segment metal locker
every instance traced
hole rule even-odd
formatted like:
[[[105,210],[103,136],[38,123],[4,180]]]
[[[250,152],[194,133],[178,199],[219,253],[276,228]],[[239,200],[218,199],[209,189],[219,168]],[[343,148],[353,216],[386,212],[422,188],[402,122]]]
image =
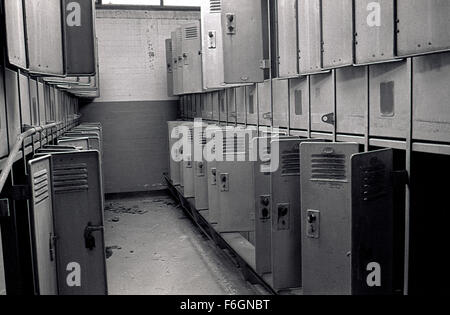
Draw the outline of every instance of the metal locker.
[[[379,64],[369,66],[369,103],[370,135],[375,136],[407,139],[410,121],[411,94],[410,92],[411,80],[411,60],[399,61],[401,62]]]
[[[323,44],[322,51],[322,66],[326,69],[334,68],[351,65],[353,64],[353,0],[322,0],[322,40]]]
[[[19,83],[20,97],[21,119],[21,124],[22,126],[27,125],[31,126],[32,124],[31,112],[30,99],[30,95],[28,77],[22,74],[19,74]]]
[[[194,145],[193,130],[193,122],[184,122],[180,127],[180,136],[183,140],[182,155],[183,159],[181,165],[182,180],[183,194],[185,198],[195,198],[194,183],[193,146]]]
[[[236,0],[229,0],[221,2],[221,14],[223,41],[224,69],[224,82],[229,84],[238,83],[242,83],[263,82],[267,73],[269,53],[268,28],[268,9],[266,0],[249,0],[244,2]]]
[[[445,51],[450,49],[450,23],[449,19],[450,13],[450,3],[445,0],[430,0],[426,1],[418,0],[412,0],[410,1],[397,1],[397,55],[402,56],[407,56]]]
[[[173,94],[175,95],[179,95],[180,93],[179,81],[178,68],[178,62],[177,45],[176,32],[174,31],[175,32],[171,32],[171,39],[170,37],[172,52],[171,62],[172,66],[172,72],[173,82],[172,80],[173,86]]]
[[[245,86],[240,86],[242,87],[238,87],[235,89],[236,97],[236,120],[238,124],[245,124],[246,122],[246,97],[245,93],[246,89]]]
[[[202,101],[203,101],[202,96],[203,95],[199,93],[194,95],[195,99],[196,109],[196,114],[194,118],[202,118],[202,114],[204,105]]]
[[[203,83],[202,80],[202,69],[201,46],[200,21],[196,21],[183,25],[182,30],[183,40],[182,38],[183,76],[183,93],[198,93],[202,92]]]
[[[278,54],[279,76],[283,78],[297,76],[299,72],[298,69],[298,50],[299,50],[298,46],[297,27],[298,29],[297,16],[298,12],[297,10],[298,0],[277,0],[278,29]]]
[[[218,93],[218,98],[219,116],[219,120],[220,122],[224,122],[226,123],[228,119],[227,96],[227,90],[220,90]]]
[[[271,94],[271,80],[267,80],[262,83],[257,83],[258,95],[258,101],[259,125],[268,126],[272,126],[272,117]]]
[[[273,79],[273,101],[274,99],[273,108],[273,127],[287,128],[289,123],[289,80]]]
[[[212,97],[211,95],[212,101],[212,120],[219,121],[219,91],[214,91],[216,92],[212,92]]]
[[[336,69],[336,101],[337,133],[356,134],[365,134],[365,130],[367,123],[366,114],[368,106],[368,97],[367,66],[361,67],[348,67]]]
[[[370,0],[354,0],[354,7],[355,29],[355,64],[370,64],[395,60],[395,18],[395,3],[391,0],[380,0],[376,1]]]
[[[256,84],[250,86],[246,86],[245,90],[246,104],[246,116],[247,124],[253,125],[257,125],[258,123],[258,89]]]
[[[29,166],[29,181],[31,196],[30,218],[31,224],[31,234],[32,244],[35,293],[41,295],[58,295],[56,256],[56,246],[57,236],[54,230],[52,181],[52,171],[51,156],[48,155],[43,157],[31,160],[28,164]]]
[[[298,0],[298,29],[299,63],[299,74],[306,74],[322,72],[321,55],[321,50],[322,48],[321,43],[322,39],[321,30],[321,0]]]
[[[236,92],[235,88],[228,88],[226,90],[227,108],[228,118],[227,120],[228,124],[235,125],[237,121],[237,117],[236,98]]]
[[[33,79],[29,78],[29,92],[30,96],[31,114],[31,121],[33,126],[38,126],[40,125],[39,118],[39,105],[38,90],[37,81]]]
[[[450,135],[450,108],[447,103],[450,98],[450,91],[448,82],[450,75],[450,53],[438,54],[413,58],[413,139],[420,140],[450,142],[449,133]]]
[[[27,67],[24,24],[23,7],[23,1],[4,1],[4,9],[6,32],[6,43],[9,63],[18,67],[22,69],[26,69]]]
[[[334,79],[333,73],[326,73],[322,74],[310,75],[310,100],[311,122],[311,131],[328,132],[333,132],[335,123],[334,104],[335,100]]]
[[[202,118],[208,120],[212,119],[212,94],[210,93],[203,93],[202,95],[201,93],[202,101]]]
[[[7,114],[8,130],[8,137],[10,150],[13,147],[17,139],[21,132],[20,103],[19,88],[18,77],[17,72],[5,68],[5,86]]]
[[[207,152],[209,152],[214,156],[208,157],[206,164],[207,175],[208,189],[208,199],[209,215],[208,219],[211,224],[217,224],[219,219],[219,189],[218,180],[217,165],[217,161],[215,157],[217,151],[216,142],[216,137],[217,133],[221,132],[220,126],[210,125],[208,129],[207,140],[212,146],[208,148]]]
[[[302,233],[302,277],[304,294],[371,294],[392,293],[392,230],[393,200],[392,177],[393,153],[391,149],[358,154],[358,145],[350,143],[307,143],[301,145],[301,157],[302,225],[305,229]],[[372,269],[381,266],[381,286],[376,283],[371,287],[373,280],[371,276]]]
[[[165,43],[166,53],[166,66],[167,86],[167,96],[169,97],[173,97],[174,95],[174,83],[173,62],[172,43],[172,39],[166,39]]]
[[[5,91],[4,86],[5,88],[4,81],[4,68],[0,65],[0,157],[7,156],[9,151],[8,144],[8,132],[7,119]]]
[[[46,123],[46,105],[45,94],[44,85],[42,82],[38,82],[38,97],[39,103],[39,119],[40,125],[45,125]]]
[[[82,150],[89,150],[89,138],[85,137],[83,138],[79,137],[81,138],[75,138],[59,139],[58,141],[58,145],[73,146]]]
[[[289,82],[289,107],[290,115],[290,128],[297,129],[308,130],[309,126],[309,86],[308,79],[305,75],[301,77],[296,79],[290,79]]]
[[[103,208],[103,195],[100,156],[98,151],[79,151],[67,153],[57,153],[52,155],[52,169],[53,177],[55,233],[58,237],[56,249],[58,272],[58,286],[60,295],[102,295],[107,294],[106,259],[105,254]]]
[[[61,5],[61,1],[31,0],[24,0],[25,10],[26,45],[28,54],[29,70],[31,73],[46,74],[55,74],[64,75],[63,62],[63,46]]]
[[[195,208],[198,210],[208,210],[208,183],[207,172],[206,159],[204,158],[203,151],[207,141],[206,132],[207,124],[202,124],[198,122],[194,122],[194,140],[196,143],[193,150],[194,176]]]
[[[173,70],[174,84],[174,95],[181,95],[183,92],[183,74],[182,51],[182,46],[181,42],[182,36],[181,28],[177,28],[177,30],[171,33],[172,45]]]

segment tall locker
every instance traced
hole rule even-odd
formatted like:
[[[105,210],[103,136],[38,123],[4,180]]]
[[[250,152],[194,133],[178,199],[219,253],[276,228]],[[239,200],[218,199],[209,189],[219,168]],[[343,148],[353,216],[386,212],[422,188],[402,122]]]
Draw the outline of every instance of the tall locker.
[[[179,140],[179,133],[178,126],[182,123],[178,121],[173,121],[168,123],[168,128],[169,150],[169,170],[170,170],[169,174],[173,185],[176,186],[180,185],[180,162],[177,161],[180,159],[180,148],[176,144]]]
[[[183,67],[183,93],[198,93],[202,92],[202,68],[200,22],[196,21],[182,26],[182,53],[183,61],[182,59]]]
[[[297,13],[298,17],[298,31],[299,53],[299,74],[307,74],[320,72],[322,68],[321,57],[322,43],[321,24],[321,0],[298,0],[298,9]]]
[[[183,94],[183,68],[182,45],[182,29],[177,27],[176,31],[172,32],[171,35],[172,43],[173,57],[174,69],[173,67],[174,85],[174,94],[179,95]]]
[[[212,155],[208,157],[206,164],[207,176],[208,190],[207,188],[208,194],[209,219],[209,223],[213,224],[217,224],[219,219],[219,187],[218,183],[217,162],[216,156],[217,148],[216,139],[217,141],[217,133],[221,133],[221,129],[219,127],[211,124],[207,130],[207,134],[206,134],[208,142],[210,145],[206,150]]]
[[[198,210],[208,210],[208,185],[207,170],[206,161],[204,157],[203,150],[205,146],[207,141],[206,132],[207,124],[201,124],[198,122],[194,122],[194,141],[196,144],[193,151],[194,169],[194,176],[195,208]]]
[[[309,118],[309,86],[308,79],[305,75],[301,77],[296,79],[289,80],[289,102],[290,128],[295,129],[308,130]]]
[[[25,30],[23,1],[3,1],[4,5],[4,11],[6,31],[6,44],[8,56],[8,62],[22,69],[27,69],[27,55],[25,41]]]
[[[194,183],[194,177],[193,154],[193,146],[194,142],[193,133],[193,122],[185,122],[179,127],[180,135],[183,140],[182,155],[183,159],[181,165],[182,180],[183,194],[185,198],[195,198]]]
[[[283,78],[286,78],[298,75],[298,52],[297,19],[298,10],[297,9],[298,0],[277,0],[278,42],[278,52],[279,76]]]
[[[167,86],[167,96],[172,97],[174,94],[174,84],[173,63],[172,43],[172,39],[166,39],[165,43],[166,53],[166,66]]]

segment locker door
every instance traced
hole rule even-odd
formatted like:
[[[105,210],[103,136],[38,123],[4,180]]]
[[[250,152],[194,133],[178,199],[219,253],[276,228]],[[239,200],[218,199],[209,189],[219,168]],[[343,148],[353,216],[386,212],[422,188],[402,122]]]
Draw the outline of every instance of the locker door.
[[[450,91],[448,83],[450,72],[450,53],[432,55],[413,58],[413,76],[414,80],[413,91],[413,135],[414,139],[419,140],[441,141],[449,143],[450,125],[450,108],[447,103],[450,98]]]
[[[323,74],[310,75],[310,93],[311,125],[311,130],[313,131],[332,132],[334,128],[335,115],[334,114],[334,94],[333,73],[327,73]]]
[[[246,89],[243,85],[242,87],[238,87],[235,89],[236,97],[236,109],[237,123],[241,124],[245,124],[246,122],[246,100],[245,91]]]
[[[212,119],[216,121],[219,121],[219,92],[213,92],[212,95]]]
[[[26,44],[28,51],[29,70],[33,73],[50,74],[64,74],[63,64],[63,60],[61,10],[61,1],[31,0],[24,0],[25,10],[26,34]]]
[[[5,69],[5,83],[6,103],[7,111],[8,133],[9,145],[11,149],[14,145],[18,136],[21,132],[20,104],[19,101],[19,86],[17,73],[9,69]]]
[[[228,118],[228,122],[231,126],[232,125],[236,124],[237,120],[236,97],[236,91],[234,88],[230,88],[226,90],[227,106]]]
[[[6,105],[5,99],[4,78],[4,68],[0,65],[0,157],[7,156],[9,151],[8,146],[8,133]]]
[[[289,80],[289,91],[290,113],[290,128],[297,129],[307,130],[309,121],[308,122],[309,112],[309,92],[308,77],[301,77],[297,79],[293,79]]]
[[[4,5],[6,25],[6,44],[8,51],[8,59],[9,63],[23,69],[27,68],[26,54],[25,37],[24,28],[23,5],[23,1],[3,1]]]
[[[289,80],[283,80],[273,79],[273,96],[274,102],[273,106],[274,110],[273,115],[273,127],[279,128],[277,127],[288,128],[289,102]]]
[[[228,117],[227,106],[227,90],[221,90],[218,92],[218,96],[219,114],[220,122],[227,122]]]
[[[278,51],[279,73],[279,77],[291,77],[298,74],[298,58],[297,17],[298,12],[297,9],[297,0],[277,0],[278,26]]]
[[[272,119],[271,98],[271,84],[270,80],[267,80],[262,83],[257,83],[258,93],[258,106],[259,120],[259,124],[265,126],[271,126]]]
[[[332,294],[351,294],[351,190],[351,169],[350,160],[352,155],[358,153],[359,145],[351,143],[302,143],[301,148],[301,192],[302,238],[302,281],[304,295],[317,294],[321,295]]]
[[[218,181],[217,162],[215,158],[209,157],[209,158],[206,164],[207,170],[208,192],[209,220],[210,224],[217,224],[219,221],[219,188]],[[215,155],[217,151],[215,142],[217,138],[213,128],[215,128],[216,132],[220,132],[219,127],[215,126],[209,126],[211,134],[208,134],[208,140],[212,145],[211,149],[207,152],[211,152],[212,155]]]
[[[337,132],[341,133],[356,134],[365,134],[366,118],[366,113],[368,105],[368,90],[367,73],[368,69],[365,65],[364,67],[347,67],[339,69],[336,69],[336,100]]]
[[[184,157],[182,163],[181,162],[182,167],[183,179],[183,194],[185,198],[195,198],[194,181],[194,177],[193,146],[194,142],[193,141],[193,123],[186,123],[181,127],[186,127],[184,134],[181,128],[181,137],[187,137],[186,139],[189,143],[187,147],[183,145],[183,153]]]
[[[450,23],[449,19],[450,13],[450,3],[445,0],[430,0],[426,1],[418,0],[413,0],[409,1],[397,1],[397,8],[398,27],[397,38],[397,55],[402,56],[406,56],[450,50]]]
[[[42,295],[58,295],[56,260],[55,248],[57,236],[54,230],[53,203],[51,161],[51,157],[49,155],[29,161],[31,196],[31,229],[33,252],[35,287],[35,293]]]
[[[370,102],[370,135],[374,136],[402,138],[406,139],[409,127],[411,99],[410,87],[411,85],[411,62],[409,60],[393,63],[388,63],[369,66]]]
[[[45,125],[46,123],[46,103],[45,96],[44,85],[42,82],[38,82],[38,89],[39,109],[39,119],[40,125]]]
[[[322,25],[323,43],[322,62],[323,68],[335,68],[354,64],[353,63],[353,0],[322,0]]]
[[[202,118],[203,107],[202,98],[202,94],[197,94],[193,97],[195,97],[196,110],[196,114],[194,118]]]
[[[321,71],[321,43],[322,39],[321,30],[321,5],[320,0],[298,0],[298,34],[299,40],[299,73],[302,74],[316,73]]]
[[[32,125],[31,107],[30,104],[30,95],[28,79],[25,75],[19,74],[19,79],[20,97],[21,119],[21,125]]]
[[[183,73],[187,75],[183,75],[183,89],[184,93],[198,93],[202,92],[202,69],[200,29],[200,22],[196,21],[195,23],[190,23],[183,26],[182,52],[183,60]]]
[[[34,126],[38,126],[39,124],[39,107],[38,90],[37,81],[33,79],[29,79],[29,87],[30,99],[31,111],[32,125]]]
[[[246,98],[247,124],[256,125],[258,124],[258,90],[257,85],[253,85],[251,86],[247,86],[246,89]]]
[[[97,151],[61,153],[52,155],[55,231],[58,237],[57,248],[58,281],[59,293],[63,295],[100,295],[107,294],[105,246],[104,241],[103,212],[103,190],[102,186],[100,157]]]
[[[263,0],[250,0],[246,1],[231,0],[222,2],[222,12],[221,12],[224,54],[224,81],[229,84],[236,83],[240,83],[263,82],[265,72],[261,67],[262,63],[269,58],[269,50],[267,37],[268,35],[268,16],[267,1]]]
[[[376,1],[368,0],[354,0],[355,29],[355,64],[363,64],[374,63],[393,60],[395,59],[394,42],[395,44],[395,28],[394,1],[388,0],[380,0]]]
[[[178,44],[176,40],[176,32],[172,32],[171,35],[172,56],[172,58],[171,63],[173,67],[172,69],[173,77],[173,91],[174,95],[179,95],[180,93],[179,81],[178,76],[179,78],[178,65],[178,58],[177,49],[178,51],[177,44]]]
[[[208,210],[208,183],[206,161],[203,155],[203,149],[206,144],[207,139],[206,138],[205,129],[208,125],[204,125],[199,127],[194,127],[194,141],[197,141],[198,148],[194,148],[194,181],[195,203],[195,208],[198,210]]]
[[[393,276],[394,238],[394,204],[392,171],[393,173],[393,149],[387,149],[366,153],[356,154],[351,158],[352,170],[352,209],[351,213],[352,226],[351,230],[352,240],[351,258],[352,262],[352,294],[361,294],[365,295],[372,294],[394,294]],[[372,271],[374,262],[381,267],[381,285],[370,287],[367,282],[368,277]]]
[[[173,66],[172,45],[172,39],[166,39],[165,43],[166,51],[166,70],[167,80],[167,96],[169,97],[173,97],[174,95],[174,83]]]
[[[77,148],[81,148],[81,150],[89,150],[89,140],[86,136],[86,138],[79,138],[63,139],[59,139],[58,142],[58,146],[59,144],[63,145],[68,146],[73,146]]]
[[[208,120],[212,119],[212,93],[206,93],[202,94],[202,99],[203,111],[202,118]]]

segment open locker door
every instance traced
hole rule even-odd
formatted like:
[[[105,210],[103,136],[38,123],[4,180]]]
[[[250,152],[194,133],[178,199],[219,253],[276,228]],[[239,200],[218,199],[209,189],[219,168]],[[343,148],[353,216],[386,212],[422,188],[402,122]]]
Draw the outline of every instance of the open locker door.
[[[56,237],[54,229],[53,211],[52,188],[51,155],[47,155],[40,158],[34,159],[29,162],[29,177],[31,192],[31,211],[30,215],[34,268],[34,273],[35,293],[41,295],[57,295],[58,293],[55,248]]]
[[[99,152],[95,151],[81,151],[77,152],[52,154],[55,231],[58,238],[56,250],[57,256],[59,294],[64,295],[102,295],[107,294],[106,259],[105,254],[103,215],[103,193],[101,175],[101,166]]]
[[[58,145],[73,146],[77,148],[81,148],[83,150],[88,150],[89,148],[89,139],[86,137],[82,138],[80,138],[64,139],[58,140]]]

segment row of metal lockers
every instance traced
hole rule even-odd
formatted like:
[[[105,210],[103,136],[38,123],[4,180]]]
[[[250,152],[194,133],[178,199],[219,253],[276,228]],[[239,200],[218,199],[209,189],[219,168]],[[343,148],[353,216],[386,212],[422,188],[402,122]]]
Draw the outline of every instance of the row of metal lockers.
[[[97,123],[86,123],[77,126],[62,134],[54,144],[49,143],[35,150],[27,165],[28,182],[30,194],[29,210],[30,214],[28,223],[30,228],[32,279],[35,294],[46,295],[76,295],[93,294],[98,295],[107,293],[105,246],[104,241],[103,201],[102,148],[102,126]],[[9,273],[15,268],[9,260],[7,238],[3,242],[4,271],[6,276],[6,292],[10,285],[8,281],[18,281]]]
[[[395,261],[394,251],[401,240],[394,232],[394,200],[395,182],[393,150],[389,149],[360,153],[360,145],[353,143],[335,143],[257,131],[256,127],[229,129],[215,125],[197,124],[185,121],[168,122],[170,155],[170,177],[172,184],[179,189],[185,198],[193,198],[196,210],[209,213],[205,217],[218,233],[242,233],[254,247],[254,269],[276,291],[302,287],[303,294],[392,294],[401,290],[402,261]],[[214,158],[203,155],[206,150],[213,153]]]
[[[450,77],[450,54],[445,52],[450,48],[450,5],[448,1],[434,0],[429,1],[307,0],[276,1],[276,5],[265,0],[238,1],[228,0],[207,0],[202,4],[201,21],[182,25],[166,42],[169,94],[188,95],[181,117],[202,117],[209,120],[265,125],[295,129],[356,135],[369,134],[374,137],[406,139],[412,123],[414,140],[449,142],[450,118],[448,81]],[[270,58],[277,62],[278,78],[269,79]],[[273,35],[271,39],[272,45],[276,42],[276,49],[269,47],[269,34]],[[268,23],[269,11],[276,23]],[[275,27],[276,31],[269,32],[269,25]]]

